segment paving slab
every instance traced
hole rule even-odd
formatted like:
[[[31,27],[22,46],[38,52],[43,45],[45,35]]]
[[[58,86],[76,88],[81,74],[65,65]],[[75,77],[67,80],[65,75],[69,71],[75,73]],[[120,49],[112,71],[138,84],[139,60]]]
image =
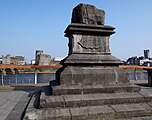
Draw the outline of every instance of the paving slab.
[[[136,104],[127,104],[115,105],[111,105],[111,106],[114,110],[116,113],[117,118],[126,118],[139,117],[148,116],[152,115],[152,107],[150,106],[146,103],[138,103]]]
[[[15,109],[16,105],[20,102],[23,97],[25,98],[25,97],[27,98],[28,97],[28,93],[26,92],[20,91],[16,91],[14,92],[0,92],[0,120],[5,120],[11,115],[13,110]],[[18,108],[22,108],[25,106],[18,106]],[[12,118],[9,120],[13,120],[13,118]],[[23,102],[25,103],[28,101]],[[17,111],[21,112],[20,110]],[[17,117],[17,114],[13,114],[16,115]]]
[[[92,120],[90,119],[94,120],[98,120],[108,118],[106,117],[107,115],[109,120],[111,118],[115,118],[115,113],[112,108],[111,108],[107,106],[86,106],[88,107],[74,108],[70,108],[70,112],[72,117],[72,120]]]

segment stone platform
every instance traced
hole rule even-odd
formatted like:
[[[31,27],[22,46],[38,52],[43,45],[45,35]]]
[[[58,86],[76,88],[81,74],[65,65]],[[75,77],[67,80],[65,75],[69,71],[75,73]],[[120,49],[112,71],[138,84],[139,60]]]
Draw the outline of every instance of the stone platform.
[[[101,120],[128,119],[136,119],[139,117],[148,116],[152,118],[152,88],[146,87],[142,87],[140,92],[140,87],[135,85],[130,85],[130,88],[125,85],[120,86],[119,84],[119,86],[107,87],[97,86],[91,87],[87,86],[83,87],[77,87],[77,89],[73,87],[69,87],[68,89],[60,86],[56,86],[52,87],[54,90],[54,95],[45,95],[43,92],[40,98],[40,109],[35,109],[33,106],[33,101],[29,106],[26,113],[25,120]],[[77,90],[76,91],[77,92],[71,90],[73,89]],[[33,119],[30,119],[32,115]],[[83,92],[86,91],[88,92]],[[138,119],[141,120],[143,119]]]

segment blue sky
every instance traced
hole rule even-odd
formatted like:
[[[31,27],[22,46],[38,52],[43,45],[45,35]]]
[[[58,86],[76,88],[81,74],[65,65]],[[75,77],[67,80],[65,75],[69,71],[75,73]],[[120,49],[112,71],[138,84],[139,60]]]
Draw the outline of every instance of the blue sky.
[[[98,8],[105,10],[106,13],[105,24],[114,26],[116,29],[116,33],[110,37],[110,49],[112,54],[120,59],[125,60],[129,57],[134,56],[139,56],[143,55],[143,49],[150,49],[152,54],[152,0],[0,0],[0,55],[5,55],[9,53],[13,56],[21,55],[27,57],[25,59],[29,61],[35,57],[35,50],[42,50],[53,57],[62,57],[67,56],[68,50],[68,39],[64,37],[64,31],[71,21],[71,14],[74,7],[80,3],[85,3],[94,5]]]

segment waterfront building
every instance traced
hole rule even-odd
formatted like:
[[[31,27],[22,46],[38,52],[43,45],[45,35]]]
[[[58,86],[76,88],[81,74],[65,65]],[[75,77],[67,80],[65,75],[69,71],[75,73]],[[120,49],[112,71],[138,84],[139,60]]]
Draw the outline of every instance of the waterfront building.
[[[138,57],[137,56],[129,58],[128,59],[126,63],[129,65],[141,65],[148,66],[152,66],[152,58],[150,58],[150,50],[146,49],[148,50],[144,50],[144,56]]]
[[[2,64],[11,64],[11,55],[9,54],[5,55],[7,56],[2,55]]]
[[[35,59],[32,59],[31,61],[31,65],[35,65],[36,62]]]
[[[2,64],[2,57],[0,57],[0,64]]]
[[[144,50],[144,56],[146,59],[150,58],[150,50],[146,49],[148,50]]]
[[[35,59],[35,64],[38,65],[51,65],[51,56],[47,54],[45,54],[44,55],[43,50],[36,50]]]
[[[38,64],[39,60],[39,57],[42,53],[43,55],[43,50],[36,50],[35,57],[35,64],[39,65]]]
[[[16,57],[11,57],[11,64],[20,65],[25,65],[26,64],[25,57],[21,56],[14,56]]]
[[[13,56],[12,58],[10,54],[7,54],[5,57],[3,54],[1,60],[2,58],[1,62],[2,60],[1,64],[6,64],[11,65],[9,64],[18,65],[25,65],[26,64],[25,57],[21,56],[14,56],[16,57]]]
[[[38,65],[51,65],[51,56],[46,54],[41,54],[40,56],[39,54],[38,61]]]

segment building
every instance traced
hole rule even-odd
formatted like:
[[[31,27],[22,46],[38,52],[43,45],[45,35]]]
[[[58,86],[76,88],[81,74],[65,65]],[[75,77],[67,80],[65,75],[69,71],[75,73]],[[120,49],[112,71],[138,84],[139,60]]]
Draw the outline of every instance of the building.
[[[140,65],[140,61],[138,57],[136,56],[134,57],[128,58],[127,62],[125,62],[129,65]]]
[[[2,64],[11,64],[11,55],[9,54],[5,55],[7,56],[2,55]]]
[[[138,57],[137,56],[129,58],[127,61],[127,64],[130,65],[141,65],[148,66],[152,66],[152,58],[150,58],[150,50],[144,50],[144,56]]]
[[[26,64],[25,57],[21,56],[14,56],[16,57],[11,57],[11,64],[18,65],[25,65]]]
[[[144,58],[148,59],[149,57],[150,59],[150,50],[146,49],[148,50],[144,50]]]
[[[25,65],[26,64],[25,57],[21,56],[10,57],[12,56],[9,54],[5,55],[7,56],[2,55],[2,64],[7,64],[20,65]]]
[[[0,64],[2,64],[2,57],[0,57]]]
[[[43,50],[36,50],[35,57],[35,64],[37,64],[38,66],[39,61],[39,57],[42,53],[43,55]]]
[[[31,61],[31,65],[35,65],[36,63],[35,59],[32,59]]]
[[[39,54],[38,65],[51,65],[51,56],[46,54],[41,54],[40,56]]]
[[[35,64],[38,65],[51,65],[51,56],[47,54],[43,54],[43,51],[41,50],[36,50],[35,59]]]

